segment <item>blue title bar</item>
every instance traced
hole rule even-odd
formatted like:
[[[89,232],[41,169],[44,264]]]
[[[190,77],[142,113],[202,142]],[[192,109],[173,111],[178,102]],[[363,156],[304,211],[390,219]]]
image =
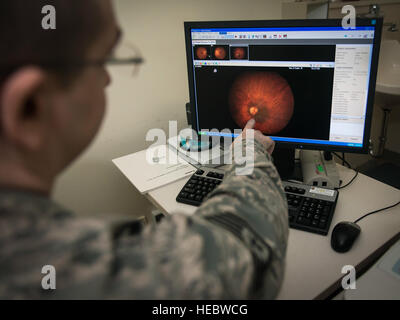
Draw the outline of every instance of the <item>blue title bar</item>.
[[[297,27],[267,28],[223,28],[201,29],[192,29],[191,32],[220,32],[218,33],[224,32],[224,34],[227,32],[247,32],[270,31],[348,31],[371,30],[375,30],[375,27],[371,26],[361,26],[354,29],[345,29],[341,27]]]

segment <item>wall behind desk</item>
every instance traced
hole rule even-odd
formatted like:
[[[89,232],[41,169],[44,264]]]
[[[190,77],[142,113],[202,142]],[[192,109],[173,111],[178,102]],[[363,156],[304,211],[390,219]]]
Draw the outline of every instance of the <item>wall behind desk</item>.
[[[152,206],[122,175],[110,161],[114,158],[138,151],[153,143],[145,141],[146,133],[153,128],[160,128],[168,132],[168,120],[177,120],[179,129],[186,127],[185,104],[189,100],[183,22],[195,20],[236,20],[281,19],[281,4],[284,0],[217,0],[115,0],[115,8],[121,27],[125,34],[124,38],[139,48],[146,61],[137,76],[132,77],[132,69],[127,66],[110,68],[112,83],[108,89],[108,108],[105,120],[98,136],[90,147],[59,179],[54,194],[55,200],[81,215],[94,215],[107,217],[148,215]]]

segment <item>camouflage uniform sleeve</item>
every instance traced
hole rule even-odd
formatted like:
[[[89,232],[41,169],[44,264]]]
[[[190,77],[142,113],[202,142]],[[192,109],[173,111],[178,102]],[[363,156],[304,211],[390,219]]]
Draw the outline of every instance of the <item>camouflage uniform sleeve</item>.
[[[285,266],[285,258],[288,235],[288,212],[287,203],[281,180],[270,156],[259,142],[255,140],[243,140],[243,149],[254,149],[254,169],[250,175],[236,175],[237,165],[230,166],[223,184],[212,193],[204,204],[197,212],[209,221],[232,233],[246,248],[252,254],[253,264],[252,280],[249,284],[249,290],[248,297],[263,298],[275,298],[280,288],[283,278]]]
[[[175,214],[164,219],[159,225],[147,228],[139,237],[119,237],[114,241],[113,260],[113,273],[107,291],[112,298],[122,298],[134,295],[138,298],[149,299],[232,299],[255,298],[275,298],[279,290],[283,277],[285,256],[288,233],[288,220],[286,199],[279,176],[269,156],[260,144],[256,141],[251,145],[242,144],[245,149],[254,148],[255,152],[254,170],[250,175],[240,176],[235,174],[236,165],[232,165],[226,175],[224,182],[212,192],[200,208],[191,216]]]

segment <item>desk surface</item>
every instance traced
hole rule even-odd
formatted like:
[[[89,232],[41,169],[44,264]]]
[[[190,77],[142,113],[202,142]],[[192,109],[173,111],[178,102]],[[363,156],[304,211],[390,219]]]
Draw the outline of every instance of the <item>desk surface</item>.
[[[329,233],[326,237],[290,228],[287,255],[285,278],[278,299],[313,299],[326,290],[343,276],[341,272],[343,266],[348,265],[356,266],[400,231],[400,206],[369,216],[359,222],[362,232],[350,251],[343,254],[337,253],[331,249],[330,242],[331,233],[335,225],[341,221],[353,221],[368,212],[388,206],[400,200],[400,190],[363,175],[359,174],[352,184],[339,191],[339,196]],[[180,212],[189,215],[195,213],[196,207],[175,202],[176,196],[189,178],[185,178],[150,192],[146,196],[162,211],[169,214]],[[345,184],[353,177],[354,171],[338,165],[340,175]]]

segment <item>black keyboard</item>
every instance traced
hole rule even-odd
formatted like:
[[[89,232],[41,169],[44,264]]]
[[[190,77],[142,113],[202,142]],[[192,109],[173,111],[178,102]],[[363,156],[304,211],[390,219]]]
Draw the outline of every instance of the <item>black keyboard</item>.
[[[289,214],[289,227],[318,234],[327,235],[330,227],[338,196],[338,191],[334,190],[285,181],[283,181],[284,188],[288,202]],[[224,178],[224,174],[214,169],[197,170],[187,182],[177,196],[176,201],[182,203],[195,206],[200,206],[204,198],[220,184]]]
[[[177,196],[176,201],[187,204],[196,206],[200,206],[204,198],[222,182],[225,173],[214,171],[201,170],[199,169],[192,176],[185,185]]]
[[[339,193],[335,190],[317,187],[285,181],[283,181],[284,189],[287,197],[289,212],[289,227],[318,234],[327,235],[329,230],[335,209]]]

